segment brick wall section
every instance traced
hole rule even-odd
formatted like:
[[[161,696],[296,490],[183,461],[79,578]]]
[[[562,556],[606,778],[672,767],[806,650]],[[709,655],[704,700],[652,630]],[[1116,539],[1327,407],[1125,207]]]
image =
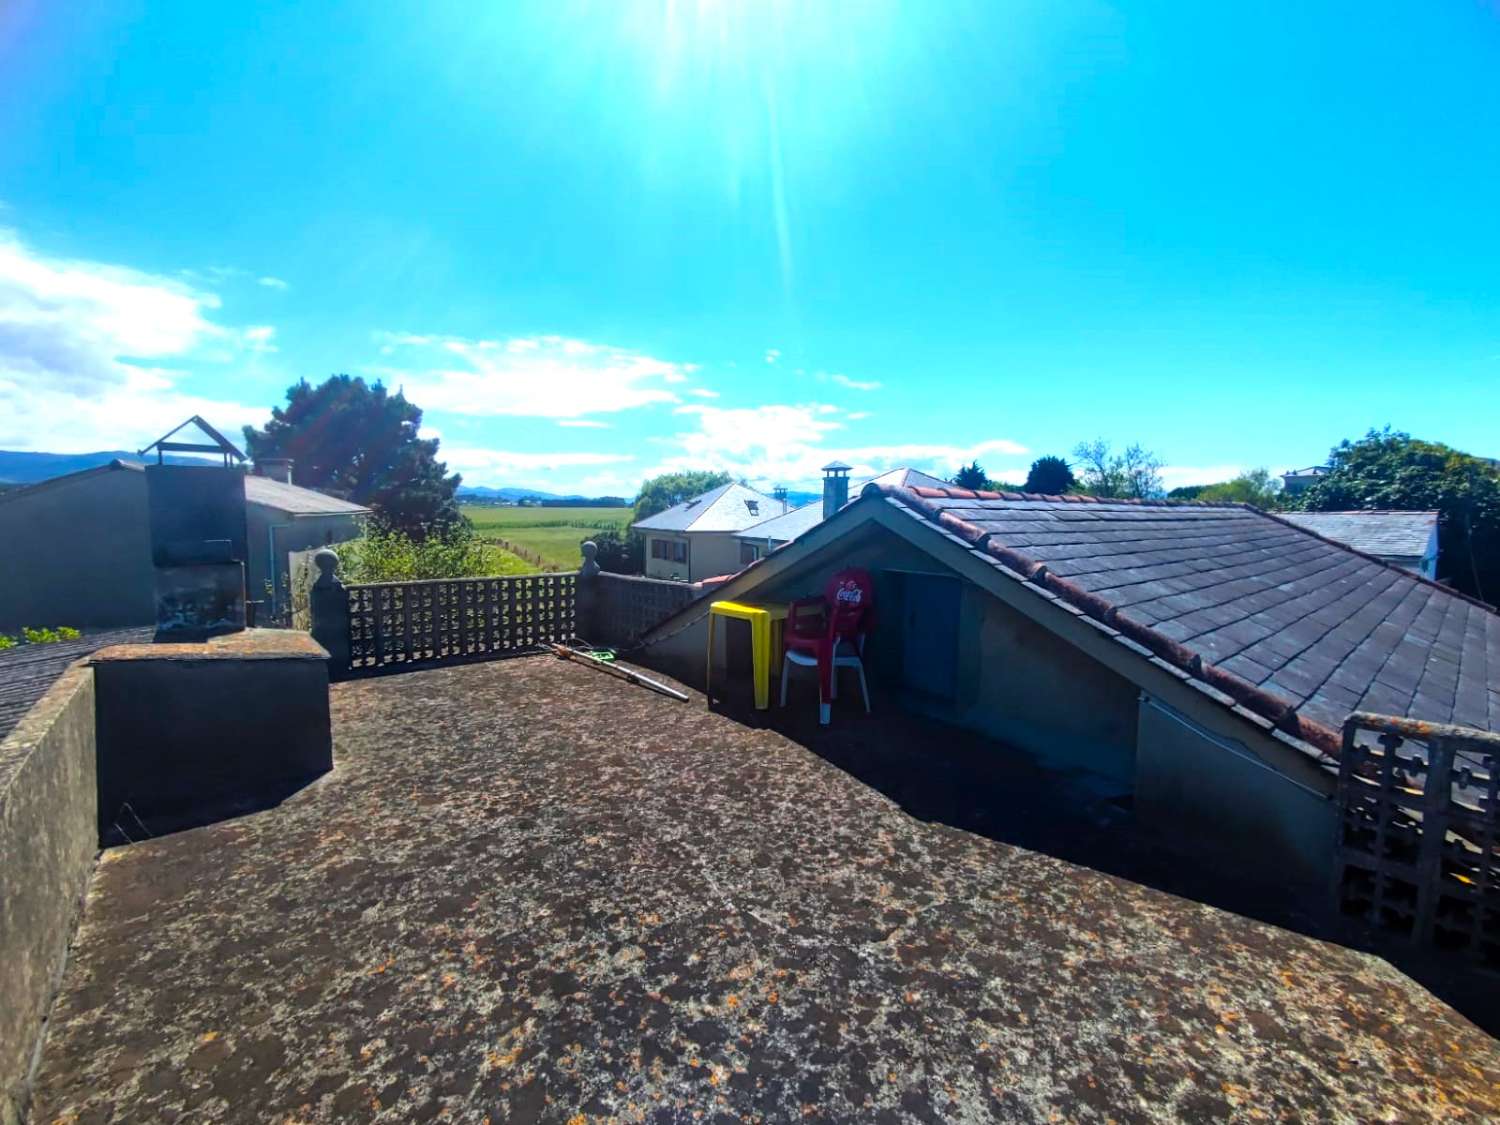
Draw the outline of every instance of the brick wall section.
[[[97,853],[94,676],[81,662],[67,669],[0,744],[0,932],[0,1124],[13,1125],[25,1119],[30,1065],[80,911],[81,901]]]
[[[580,615],[579,629],[582,637],[593,644],[626,647],[633,644],[645,632],[705,593],[704,589],[696,584],[600,572],[590,580],[592,600],[585,614]]]

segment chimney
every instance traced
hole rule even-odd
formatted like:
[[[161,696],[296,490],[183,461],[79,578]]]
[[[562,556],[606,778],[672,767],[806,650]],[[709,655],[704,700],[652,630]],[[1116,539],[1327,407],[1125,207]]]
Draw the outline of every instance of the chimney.
[[[821,470],[824,474],[823,491],[823,519],[828,519],[847,503],[849,490],[849,475],[852,470],[851,466],[836,461],[824,466]]]
[[[779,503],[782,515],[788,510],[788,489],[784,486],[775,486],[772,493],[773,499]]]
[[[265,458],[255,461],[255,474],[288,484],[292,484],[292,476],[293,460],[288,458]]]

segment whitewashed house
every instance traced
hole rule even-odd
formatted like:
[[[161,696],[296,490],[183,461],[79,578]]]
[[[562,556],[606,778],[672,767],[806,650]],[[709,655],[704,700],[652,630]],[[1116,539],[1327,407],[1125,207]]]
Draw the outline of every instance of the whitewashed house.
[[[738,572],[744,564],[736,532],[786,511],[786,503],[741,484],[731,482],[632,524],[632,529],[642,534],[644,540],[645,572],[647,577],[694,581]]]

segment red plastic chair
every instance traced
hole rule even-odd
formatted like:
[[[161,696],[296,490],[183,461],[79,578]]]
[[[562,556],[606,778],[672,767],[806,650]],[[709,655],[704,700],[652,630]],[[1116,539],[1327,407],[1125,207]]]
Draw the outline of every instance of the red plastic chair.
[[[865,637],[873,625],[873,582],[868,572],[859,568],[850,568],[832,575],[822,596],[799,599],[790,604],[783,628],[784,647],[780,705],[786,706],[789,668],[792,664],[807,667],[816,666],[819,676],[820,701],[819,722],[827,726],[831,716],[831,701],[837,697],[836,668],[847,667],[857,669],[866,710],[870,711],[869,693],[862,658]]]

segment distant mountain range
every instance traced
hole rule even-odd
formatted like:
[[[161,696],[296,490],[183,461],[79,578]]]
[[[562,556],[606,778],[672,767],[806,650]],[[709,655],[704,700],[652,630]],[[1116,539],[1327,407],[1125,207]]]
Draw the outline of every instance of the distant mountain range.
[[[15,484],[31,484],[106,464],[117,459],[140,463],[154,460],[153,456],[143,457],[133,451],[121,450],[68,454],[0,450],[0,482]],[[204,459],[170,454],[165,459],[169,464],[204,464]]]
[[[524,499],[549,500],[571,500],[584,499],[579,494],[560,495],[538,490],[507,487],[496,488],[487,486],[461,486],[456,494],[461,498],[470,497],[492,500],[503,500],[516,501]]]

